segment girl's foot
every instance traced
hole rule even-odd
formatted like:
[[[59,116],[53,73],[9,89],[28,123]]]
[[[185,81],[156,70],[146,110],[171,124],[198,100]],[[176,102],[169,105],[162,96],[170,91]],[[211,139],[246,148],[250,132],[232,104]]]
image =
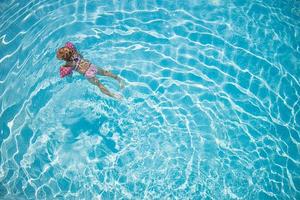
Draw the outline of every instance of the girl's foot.
[[[125,81],[121,79],[120,81],[119,79],[120,89],[123,89],[125,86]]]

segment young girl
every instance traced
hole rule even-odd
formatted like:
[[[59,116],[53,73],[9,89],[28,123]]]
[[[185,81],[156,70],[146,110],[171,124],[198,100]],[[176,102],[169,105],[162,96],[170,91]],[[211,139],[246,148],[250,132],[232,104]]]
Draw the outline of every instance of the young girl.
[[[58,49],[56,53],[58,59],[66,61],[65,65],[60,67],[60,75],[62,78],[66,76],[71,75],[73,70],[74,70],[85,76],[89,81],[90,82],[98,87],[101,91],[102,92],[107,95],[114,98],[120,99],[121,97],[120,95],[111,93],[108,89],[106,89],[104,85],[100,83],[100,82],[96,77],[97,74],[111,77],[118,81],[119,82],[121,87],[123,87],[123,83],[121,79],[116,75],[108,71],[96,66],[92,64],[87,60],[82,57],[77,51],[75,47],[71,42],[67,42],[64,47]]]

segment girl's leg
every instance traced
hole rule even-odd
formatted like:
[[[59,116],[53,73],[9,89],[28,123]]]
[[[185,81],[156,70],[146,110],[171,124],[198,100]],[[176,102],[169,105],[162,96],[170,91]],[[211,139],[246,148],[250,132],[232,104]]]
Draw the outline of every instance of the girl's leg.
[[[97,86],[101,91],[103,93],[109,96],[114,98],[118,98],[118,96],[113,94],[114,93],[112,93],[102,84],[100,82],[96,77],[91,77],[93,78],[88,78],[89,82]]]
[[[100,75],[107,76],[111,77],[120,82],[121,80],[121,78],[111,72],[107,70],[105,70],[99,67],[97,67],[97,73]]]
[[[125,85],[125,82],[119,77],[111,72],[107,70],[105,70],[99,67],[97,67],[97,74],[105,76],[111,77],[118,81],[120,85],[120,88],[123,89]]]

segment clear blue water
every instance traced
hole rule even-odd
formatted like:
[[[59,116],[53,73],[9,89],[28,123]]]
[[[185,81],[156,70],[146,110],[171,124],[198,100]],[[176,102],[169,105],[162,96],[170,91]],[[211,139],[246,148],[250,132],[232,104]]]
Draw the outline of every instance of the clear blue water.
[[[264,0],[233,1],[211,0],[183,1],[179,0],[115,1],[100,0],[90,1],[9,1],[0,1],[0,199],[196,199],[300,199],[300,52],[300,2],[296,0]],[[106,97],[83,77],[75,73],[72,78],[64,79],[59,78],[59,67],[62,63],[55,58],[55,50],[67,41],[74,42],[83,55],[97,65],[103,66],[121,76],[126,82],[126,86],[122,91],[112,79],[98,77],[110,90],[121,93],[124,98],[120,102]]]

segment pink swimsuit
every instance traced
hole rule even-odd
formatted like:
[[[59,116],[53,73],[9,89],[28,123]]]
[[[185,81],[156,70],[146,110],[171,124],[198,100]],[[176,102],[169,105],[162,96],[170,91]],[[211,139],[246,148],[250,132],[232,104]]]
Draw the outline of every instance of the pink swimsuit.
[[[97,72],[98,71],[96,66],[92,64],[91,64],[87,71],[85,73],[85,77],[88,78],[92,78],[96,76]]]

